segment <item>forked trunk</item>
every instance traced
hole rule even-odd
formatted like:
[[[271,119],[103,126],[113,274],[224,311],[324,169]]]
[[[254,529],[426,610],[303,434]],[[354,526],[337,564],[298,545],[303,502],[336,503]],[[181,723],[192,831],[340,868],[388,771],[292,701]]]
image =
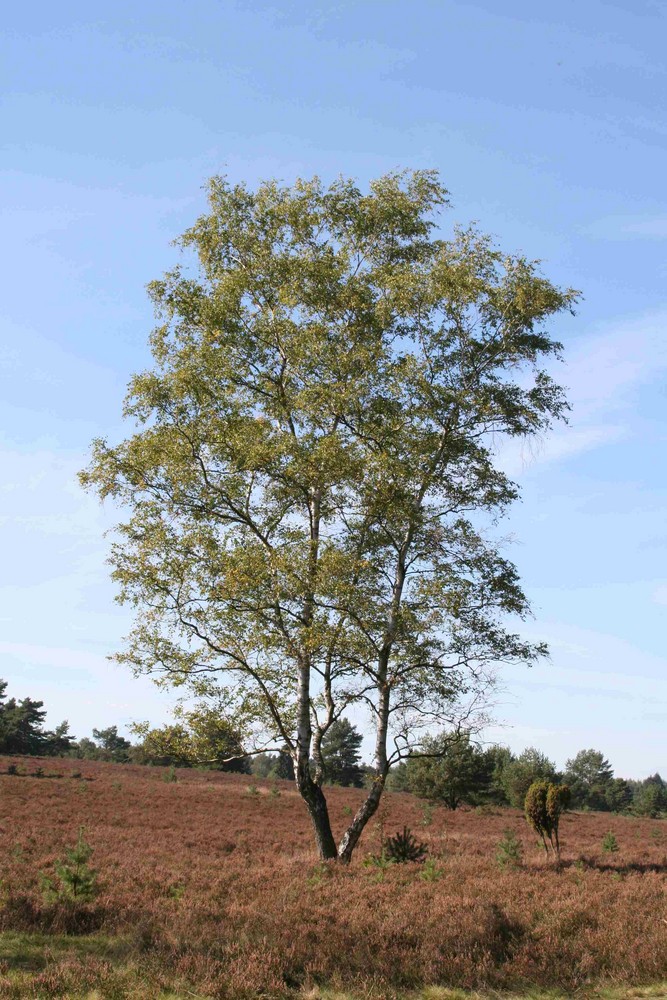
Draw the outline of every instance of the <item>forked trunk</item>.
[[[352,854],[366,825],[378,808],[384,788],[385,776],[376,778],[368,795],[357,812],[339,844],[337,855],[340,862],[347,865],[350,861]]]
[[[326,799],[321,787],[311,779],[307,760],[295,763],[295,778],[298,789],[307,807],[313,826],[318,850],[322,860],[332,860],[337,858],[338,854],[331,827]]]

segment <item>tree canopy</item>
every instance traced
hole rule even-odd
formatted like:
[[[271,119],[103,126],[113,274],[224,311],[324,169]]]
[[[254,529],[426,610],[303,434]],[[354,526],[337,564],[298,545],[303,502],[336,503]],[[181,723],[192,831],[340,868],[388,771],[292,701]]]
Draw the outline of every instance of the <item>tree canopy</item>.
[[[68,723],[64,720],[53,732],[43,729],[46,712],[43,708],[43,702],[28,697],[18,700],[14,697],[7,699],[5,694],[8,684],[0,678],[0,754],[12,754],[32,756],[51,755],[64,755],[72,748],[73,738],[69,733]]]
[[[377,809],[389,767],[418,749],[429,728],[457,725],[477,711],[498,662],[530,663],[544,651],[508,628],[508,618],[530,612],[515,566],[503,556],[486,525],[503,514],[519,492],[493,459],[498,440],[542,434],[567,411],[565,396],[544,367],[561,349],[548,327],[549,319],[574,306],[576,292],[557,288],[541,275],[536,261],[503,252],[474,228],[459,229],[447,240],[434,229],[448,196],[435,171],[415,171],[382,176],[364,193],[351,180],[262,183],[255,192],[217,176],[209,184],[209,210],[179,239],[183,262],[148,287],[159,319],[151,337],[152,367],[132,378],[124,410],[135,431],[117,446],[98,439],[81,482],[128,510],[111,554],[120,599],[136,608],[136,625],[118,659],[137,670],[218,698],[252,750],[287,747],[294,760],[296,782],[311,815],[321,856],[348,861],[366,823]],[[338,844],[333,837],[324,794],[322,740],[351,706],[365,706],[375,730],[372,788]]]
[[[613,770],[609,762],[602,753],[593,749],[580,750],[574,758],[567,760],[565,778],[571,790],[573,803],[577,806],[584,806],[594,809],[604,808],[608,794],[614,795],[613,776]]]
[[[518,808],[522,808],[529,788],[534,783],[540,781],[552,782],[556,777],[556,766],[544,753],[533,747],[528,747],[517,757],[513,757],[505,762],[500,775],[500,781],[509,804]]]
[[[363,770],[360,764],[361,760],[360,748],[364,738],[346,718],[340,718],[333,723],[326,733],[322,741],[322,755],[325,779],[330,782],[346,787],[351,786],[361,787],[363,783]]]
[[[419,796],[436,802],[440,801],[453,810],[463,803],[474,804],[484,798],[491,780],[491,759],[474,744],[467,733],[443,733],[424,742],[424,756],[414,756],[409,760],[407,777],[409,789]]]
[[[199,705],[188,711],[182,710],[177,712],[177,722],[158,728],[151,728],[148,723],[138,724],[133,727],[134,731],[143,738],[135,750],[135,758],[144,763],[189,767],[200,765],[219,770],[246,773],[250,773],[250,766],[243,749],[239,732],[213,707]]]

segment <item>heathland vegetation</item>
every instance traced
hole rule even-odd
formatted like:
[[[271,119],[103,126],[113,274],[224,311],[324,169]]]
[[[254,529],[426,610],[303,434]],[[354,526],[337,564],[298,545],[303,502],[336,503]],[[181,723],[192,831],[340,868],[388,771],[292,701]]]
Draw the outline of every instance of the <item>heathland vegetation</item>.
[[[469,989],[554,990],[553,996],[572,996],[591,984],[650,983],[663,977],[667,961],[664,884],[667,867],[667,824],[651,819],[595,813],[565,813],[560,821],[561,863],[548,859],[521,811],[489,805],[450,810],[405,793],[388,792],[351,866],[319,862],[295,782],[191,769],[154,768],[65,759],[15,759],[20,774],[7,773],[12,759],[0,760],[0,790],[3,812],[0,828],[0,997],[183,997],[230,998],[310,996],[403,997],[425,986]],[[397,865],[383,855],[387,840],[407,826],[428,852],[423,860]],[[363,789],[332,787],[326,791],[334,829],[343,829],[365,796]],[[81,893],[73,893],[63,864],[80,877]],[[71,859],[81,839],[91,853]]]

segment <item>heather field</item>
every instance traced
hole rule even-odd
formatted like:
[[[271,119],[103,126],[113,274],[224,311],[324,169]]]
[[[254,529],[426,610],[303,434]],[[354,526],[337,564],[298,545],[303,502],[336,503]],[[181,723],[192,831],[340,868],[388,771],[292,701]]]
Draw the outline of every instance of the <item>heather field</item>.
[[[508,810],[431,811],[411,796],[389,792],[378,822],[372,822],[353,864],[345,870],[318,864],[304,807],[288,782],[254,782],[247,777],[194,771],[171,772],[156,768],[17,758],[18,774],[7,774],[10,759],[0,759],[0,997],[178,998],[312,997],[420,997],[436,1000],[466,995],[581,996],[666,996],[656,984],[667,977],[667,822],[597,814],[567,814],[562,822],[563,862],[559,869],[545,861],[519,812]],[[76,840],[80,825],[94,851],[90,863],[98,872],[99,893],[93,902],[73,907],[46,899],[40,874],[52,875],[54,863]],[[430,863],[379,867],[363,863],[365,856],[378,850],[382,830],[392,833],[408,824],[429,847]],[[497,865],[497,845],[509,827],[523,842],[523,866],[517,869]],[[331,789],[328,794],[337,831],[361,797],[360,790]],[[610,829],[620,850],[604,853],[601,842]]]

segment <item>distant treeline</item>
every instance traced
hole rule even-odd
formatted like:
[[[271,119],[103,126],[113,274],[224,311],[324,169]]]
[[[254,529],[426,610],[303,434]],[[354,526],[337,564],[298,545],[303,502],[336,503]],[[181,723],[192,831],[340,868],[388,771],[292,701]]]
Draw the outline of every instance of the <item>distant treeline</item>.
[[[504,746],[480,747],[466,733],[453,738],[451,734],[443,734],[428,741],[425,750],[433,756],[414,757],[395,768],[389,776],[389,788],[408,791],[433,802],[441,802],[453,809],[462,804],[475,805],[506,805],[522,808],[528,788],[534,781],[544,780],[569,786],[571,793],[571,808],[615,812],[631,812],[638,815],[657,816],[667,811],[667,784],[658,773],[643,780],[628,780],[616,777],[609,762],[599,750],[583,749],[566,762],[565,770],[559,773],[554,762],[538,749],[530,747],[517,756]]]
[[[552,760],[533,747],[516,756],[505,746],[480,747],[468,734],[440,734],[427,742],[424,756],[417,756],[394,767],[386,780],[389,790],[411,792],[429,801],[454,809],[461,805],[506,805],[522,808],[528,788],[536,780],[544,779],[570,786],[573,808],[657,816],[667,811],[667,784],[658,773],[640,781],[615,777],[611,764],[599,750],[580,750],[560,773]],[[66,720],[53,730],[44,729],[45,712],[42,700],[6,698],[7,683],[0,679],[0,754],[39,757],[66,757],[118,763],[186,767],[201,767],[248,774],[263,778],[293,778],[292,759],[286,751],[245,756],[239,732],[213,708],[203,706],[180,712],[175,722],[155,729],[146,724],[134,727],[139,740],[134,743],[119,734],[117,726],[92,730],[92,738],[75,739]],[[362,787],[371,772],[359,759],[363,737],[349,721],[343,718],[334,723],[323,742],[324,779],[332,784]]]

